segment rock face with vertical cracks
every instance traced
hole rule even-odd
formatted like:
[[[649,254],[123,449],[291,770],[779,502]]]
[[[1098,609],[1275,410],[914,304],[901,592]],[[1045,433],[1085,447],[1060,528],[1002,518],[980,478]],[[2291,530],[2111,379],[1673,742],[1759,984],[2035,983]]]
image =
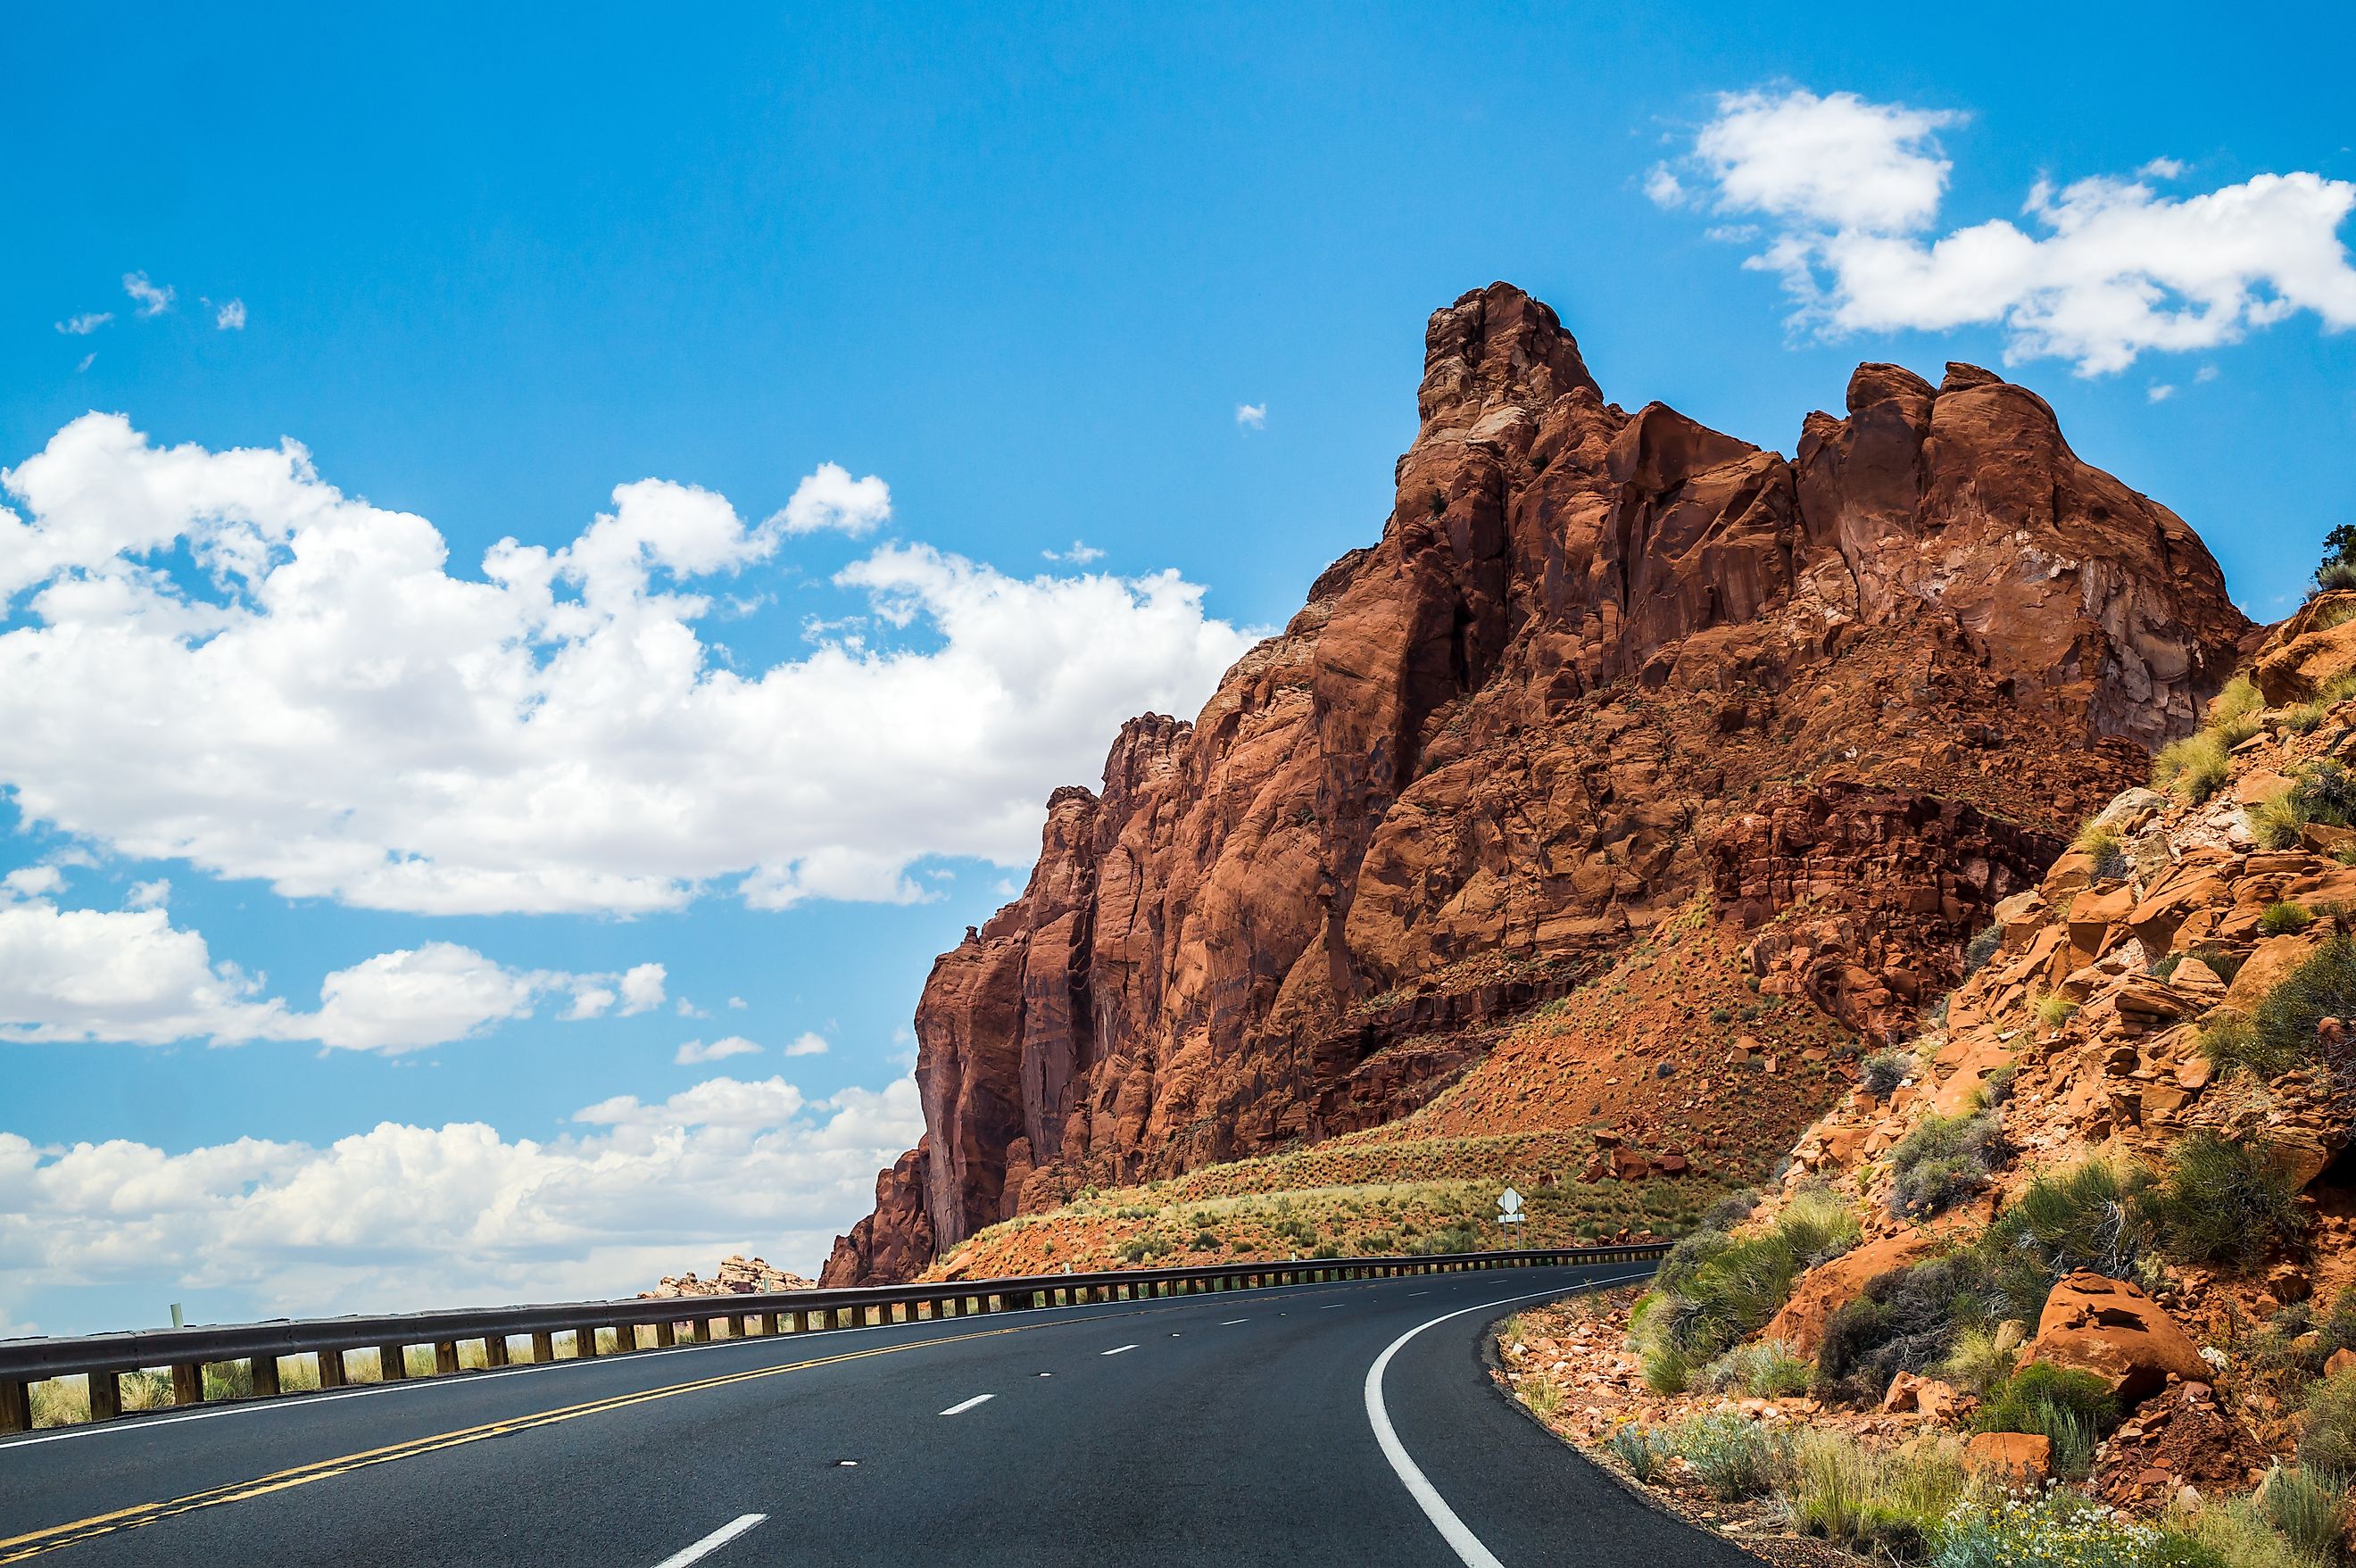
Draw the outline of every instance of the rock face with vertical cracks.
[[[2169,511],[2075,457],[2043,400],[1984,371],[1954,364],[1937,387],[1897,366],[1863,365],[1849,381],[1846,417],[1810,414],[1794,460],[1708,429],[1657,403],[1630,414],[1605,398],[1550,308],[1503,283],[1467,295],[1430,320],[1417,438],[1398,463],[1396,501],[1378,541],[1329,567],[1288,627],[1241,659],[1193,722],[1147,714],[1114,739],[1100,791],[1057,789],[1027,890],[936,963],[916,1015],[926,1141],[882,1179],[877,1211],[836,1246],[828,1283],[902,1277],[981,1228],[1093,1185],[1144,1180],[1376,1123],[1414,1110],[1485,1048],[1500,1009],[1541,999],[1697,898],[1756,936],[1750,957],[1760,977],[1871,1031],[1893,1032],[1958,974],[1960,944],[1997,900],[2033,882],[2076,820],[2139,773],[2151,746],[2189,730],[2248,628],[2200,539]]]

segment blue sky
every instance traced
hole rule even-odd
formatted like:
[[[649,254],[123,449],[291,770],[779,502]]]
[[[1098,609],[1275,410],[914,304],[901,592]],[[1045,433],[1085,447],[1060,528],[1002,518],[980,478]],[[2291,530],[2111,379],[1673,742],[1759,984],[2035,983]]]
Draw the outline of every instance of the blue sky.
[[[1315,571],[1377,530],[1413,415],[1425,315],[1499,276],[1556,305],[1605,389],[1785,450],[1860,359],[1987,363],[2045,393],[2080,452],[2183,514],[2261,619],[2295,603],[2325,529],[2356,518],[2356,335],[2345,274],[2349,16],[2326,6],[2283,28],[2218,28],[2212,12],[1996,6],[1965,32],[1919,8],[1713,6],[1599,19],[1586,7],[1036,7],[550,12],[16,7],[0,16],[0,202],[16,220],[0,257],[1,524],[0,697],[0,947],[21,942],[1,1002],[0,1325],[62,1331],[195,1317],[625,1290],[742,1246],[810,1271],[911,1128],[907,1022],[929,961],[1020,882],[1046,789],[1092,777],[1118,718],[1148,702],[1191,711],[1233,651],[1292,612]],[[2161,266],[2158,315],[2121,327],[2116,281]],[[503,538],[545,552],[495,594],[483,562]],[[724,1038],[761,1050],[681,1062]]]

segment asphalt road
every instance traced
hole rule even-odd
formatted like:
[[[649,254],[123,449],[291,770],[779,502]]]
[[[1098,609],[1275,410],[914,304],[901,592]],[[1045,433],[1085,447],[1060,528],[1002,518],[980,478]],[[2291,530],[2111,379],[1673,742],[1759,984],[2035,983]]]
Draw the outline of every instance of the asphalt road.
[[[1531,1299],[1642,1272],[1623,1266],[1429,1276],[1173,1298],[746,1340],[145,1417],[0,1441],[0,1564],[38,1558],[63,1567],[459,1564],[749,1568],[755,1565],[1248,1563],[1309,1568],[1398,1564],[1734,1568],[1755,1560],[1644,1508],[1505,1403],[1479,1359],[1486,1325]]]

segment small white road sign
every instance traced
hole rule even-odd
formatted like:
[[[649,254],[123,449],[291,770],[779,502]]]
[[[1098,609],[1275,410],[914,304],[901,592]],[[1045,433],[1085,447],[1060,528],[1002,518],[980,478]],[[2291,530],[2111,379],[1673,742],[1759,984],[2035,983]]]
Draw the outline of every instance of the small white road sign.
[[[1510,1224],[1521,1222],[1526,1219],[1523,1209],[1523,1199],[1520,1194],[1509,1187],[1497,1198],[1500,1223]]]

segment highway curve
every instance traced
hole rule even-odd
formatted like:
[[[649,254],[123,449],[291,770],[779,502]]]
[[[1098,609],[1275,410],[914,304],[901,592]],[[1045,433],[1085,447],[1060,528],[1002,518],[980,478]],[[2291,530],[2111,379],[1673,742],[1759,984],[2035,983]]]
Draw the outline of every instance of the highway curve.
[[[1472,1564],[1730,1568],[1754,1560],[1644,1507],[1505,1403],[1481,1368],[1484,1327],[1526,1300],[1641,1272],[1617,1266],[1424,1276],[1121,1303],[708,1345],[140,1418],[0,1442],[0,1562],[84,1566],[496,1564],[502,1568],[904,1564],[991,1565],[1246,1563],[1284,1568]]]

